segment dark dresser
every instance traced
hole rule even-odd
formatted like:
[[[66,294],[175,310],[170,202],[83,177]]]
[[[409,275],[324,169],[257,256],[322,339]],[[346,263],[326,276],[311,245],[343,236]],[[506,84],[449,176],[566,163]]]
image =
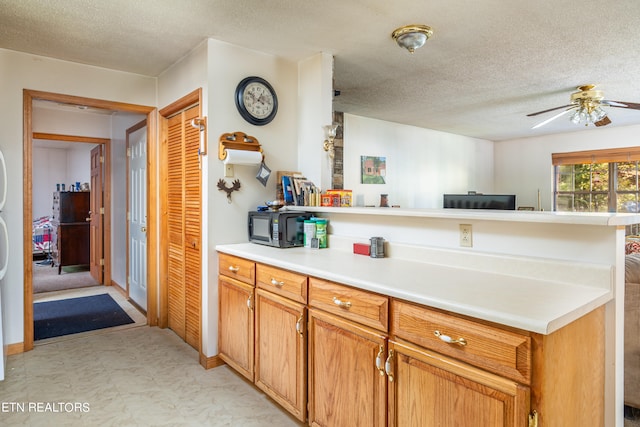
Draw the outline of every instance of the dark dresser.
[[[90,192],[53,192],[52,227],[54,231],[52,255],[54,264],[58,266],[59,275],[63,266],[76,265],[88,265],[90,261],[90,225],[88,221],[90,208]]]

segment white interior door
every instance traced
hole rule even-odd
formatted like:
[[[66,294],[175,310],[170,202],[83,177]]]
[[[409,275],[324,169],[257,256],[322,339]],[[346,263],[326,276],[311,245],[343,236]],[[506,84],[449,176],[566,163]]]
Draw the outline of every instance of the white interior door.
[[[147,151],[147,128],[143,127],[129,135],[129,216],[128,220],[129,240],[129,297],[143,309],[147,310],[147,208],[146,204],[147,198]]]

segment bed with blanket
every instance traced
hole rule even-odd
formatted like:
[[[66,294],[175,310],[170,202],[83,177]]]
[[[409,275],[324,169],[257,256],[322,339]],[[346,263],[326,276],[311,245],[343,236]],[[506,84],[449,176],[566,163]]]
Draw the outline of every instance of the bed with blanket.
[[[33,220],[32,231],[32,250],[34,256],[40,256],[44,254],[49,254],[52,248],[51,248],[53,236],[53,229],[50,217],[44,216],[45,217],[40,217]]]

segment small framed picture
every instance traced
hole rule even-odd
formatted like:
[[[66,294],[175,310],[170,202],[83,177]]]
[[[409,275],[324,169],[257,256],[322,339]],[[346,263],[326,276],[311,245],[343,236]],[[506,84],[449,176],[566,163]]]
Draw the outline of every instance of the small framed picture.
[[[361,184],[386,184],[386,157],[372,156],[361,156]]]

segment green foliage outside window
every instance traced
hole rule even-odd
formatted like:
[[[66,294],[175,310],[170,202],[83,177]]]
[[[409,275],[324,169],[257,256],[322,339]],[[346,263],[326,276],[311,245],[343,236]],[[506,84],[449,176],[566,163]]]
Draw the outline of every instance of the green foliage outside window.
[[[640,192],[638,174],[639,168],[638,161],[633,162],[577,164],[573,165],[563,165],[555,167],[555,210],[560,211],[599,212],[640,212],[639,196]]]

